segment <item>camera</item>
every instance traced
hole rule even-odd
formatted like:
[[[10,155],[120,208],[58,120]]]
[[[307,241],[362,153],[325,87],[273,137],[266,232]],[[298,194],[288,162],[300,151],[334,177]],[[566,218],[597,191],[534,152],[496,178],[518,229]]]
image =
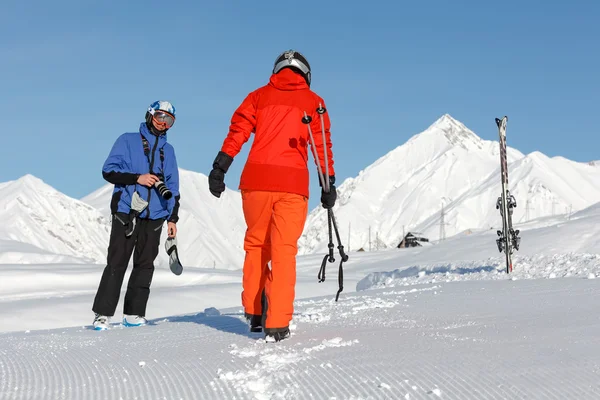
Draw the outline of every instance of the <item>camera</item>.
[[[162,181],[157,181],[154,185],[156,189],[157,189],[159,193],[164,199],[168,200],[172,197],[172,193],[166,186]]]

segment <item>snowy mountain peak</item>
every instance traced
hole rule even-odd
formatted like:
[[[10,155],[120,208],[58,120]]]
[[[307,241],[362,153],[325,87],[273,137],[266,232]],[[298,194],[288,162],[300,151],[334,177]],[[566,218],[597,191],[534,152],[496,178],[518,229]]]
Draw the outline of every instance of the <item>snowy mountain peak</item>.
[[[466,129],[466,127],[459,121],[454,118],[449,114],[446,113],[436,120],[430,127],[433,126],[445,126],[452,125],[457,127]]]
[[[497,141],[483,140],[464,125],[449,115],[444,114],[424,131],[416,135],[366,168],[355,179],[346,179],[338,188],[338,200],[336,214],[342,237],[348,236],[351,249],[378,249],[398,245],[407,232],[421,232],[432,241],[472,229],[488,229],[496,227],[501,219],[495,205],[500,192],[499,145]],[[566,209],[579,210],[600,200],[600,175],[597,168],[562,158],[550,158],[538,150],[526,155],[508,145],[509,183],[511,192],[522,206],[517,208],[513,217],[514,224],[520,224],[536,218],[561,213]],[[321,207],[311,212],[301,239],[301,254],[327,250],[327,214]],[[487,129],[496,130],[492,118]],[[444,218],[442,223],[442,199],[444,199]]]
[[[5,183],[12,187],[11,192],[21,191],[36,190],[47,192],[48,191],[53,191],[53,189],[42,180],[30,174],[26,174],[16,180]]]
[[[3,227],[0,227],[0,234],[3,238],[32,245],[55,254],[77,257],[87,261],[91,260],[101,262],[106,257],[102,248],[108,245],[108,235],[109,221],[91,206],[63,194],[33,175],[27,174],[16,180],[2,184],[4,195],[0,199],[0,218],[3,222]]]
[[[424,131],[423,135],[427,136],[434,135],[445,139],[450,145],[463,147],[468,150],[471,149],[481,149],[483,146],[483,140],[472,131],[465,126],[465,125],[448,114],[444,114]]]

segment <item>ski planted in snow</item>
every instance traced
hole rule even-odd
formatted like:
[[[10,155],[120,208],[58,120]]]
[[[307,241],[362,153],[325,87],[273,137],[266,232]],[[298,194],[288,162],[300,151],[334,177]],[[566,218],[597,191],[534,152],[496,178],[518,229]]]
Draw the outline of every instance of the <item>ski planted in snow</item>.
[[[514,230],[512,224],[512,218],[513,210],[517,205],[515,198],[510,193],[508,186],[508,172],[507,161],[506,138],[506,133],[507,115],[501,119],[495,118],[499,133],[501,173],[501,181],[502,187],[501,195],[497,200],[496,209],[499,209],[502,219],[502,230],[497,230],[498,239],[496,240],[499,251],[505,253],[506,259],[506,272],[509,273],[513,271],[512,256],[513,250],[519,250],[520,241],[519,230]]]

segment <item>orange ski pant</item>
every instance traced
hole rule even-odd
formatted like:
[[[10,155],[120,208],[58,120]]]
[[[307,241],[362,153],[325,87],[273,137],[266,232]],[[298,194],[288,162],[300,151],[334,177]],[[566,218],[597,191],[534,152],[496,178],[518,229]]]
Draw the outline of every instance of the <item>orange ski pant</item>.
[[[243,190],[242,195],[243,210],[247,226],[244,242],[245,258],[243,269],[243,280],[242,303],[246,314],[263,315],[261,300],[263,288],[266,294],[267,306],[265,328],[282,328],[288,326],[292,318],[295,293],[297,243],[303,231],[308,211],[308,199],[304,196],[292,193]]]

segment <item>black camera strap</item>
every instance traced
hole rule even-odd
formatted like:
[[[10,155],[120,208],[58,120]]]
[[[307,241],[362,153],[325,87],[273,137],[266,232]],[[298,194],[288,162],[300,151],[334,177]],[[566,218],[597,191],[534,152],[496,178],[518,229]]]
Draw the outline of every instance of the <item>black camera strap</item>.
[[[140,133],[141,138],[143,146],[144,154],[145,154],[147,158],[149,163],[150,163],[150,146],[148,140]],[[165,171],[164,170],[164,158],[165,160],[164,151],[164,146],[159,149],[160,158],[161,162],[161,172]]]
[[[148,141],[140,131],[140,136],[142,141],[144,153],[147,158],[149,165],[149,173],[154,173],[152,169],[152,162],[150,156],[150,145]],[[160,173],[163,174],[164,172],[164,160],[165,158],[164,153],[164,149],[162,146],[159,150],[161,164]],[[150,200],[150,194],[151,188],[148,188],[148,204]],[[130,218],[135,218],[135,217],[130,214]],[[149,207],[147,211],[149,213]]]

